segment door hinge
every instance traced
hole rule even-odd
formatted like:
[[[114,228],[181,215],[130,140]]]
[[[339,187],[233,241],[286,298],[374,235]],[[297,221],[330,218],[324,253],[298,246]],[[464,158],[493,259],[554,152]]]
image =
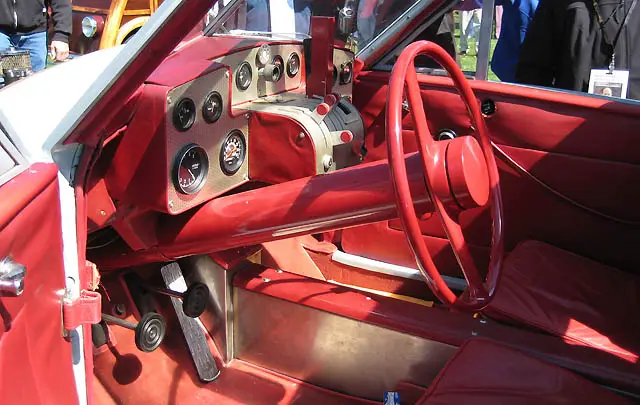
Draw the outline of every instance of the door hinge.
[[[101,296],[99,292],[85,290],[81,290],[80,296],[74,299],[73,300],[65,297],[63,300],[63,328],[68,331],[76,329],[79,326],[87,324],[95,324],[101,322]]]

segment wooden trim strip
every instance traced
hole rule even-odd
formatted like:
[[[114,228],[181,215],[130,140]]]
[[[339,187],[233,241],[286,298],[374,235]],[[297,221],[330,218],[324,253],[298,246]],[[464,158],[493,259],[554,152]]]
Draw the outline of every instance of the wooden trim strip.
[[[149,9],[139,9],[135,10],[125,10],[123,15],[126,16],[150,16],[151,14],[151,10]]]

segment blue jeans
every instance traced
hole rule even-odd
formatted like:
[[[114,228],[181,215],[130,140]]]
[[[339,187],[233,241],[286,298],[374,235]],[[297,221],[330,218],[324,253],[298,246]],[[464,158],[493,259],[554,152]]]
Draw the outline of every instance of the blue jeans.
[[[47,49],[47,32],[41,32],[21,35],[19,34],[14,34],[8,35],[0,31],[0,50],[4,50],[12,46],[20,50],[28,50],[30,53],[30,57],[33,71],[35,72],[44,69],[46,65]]]

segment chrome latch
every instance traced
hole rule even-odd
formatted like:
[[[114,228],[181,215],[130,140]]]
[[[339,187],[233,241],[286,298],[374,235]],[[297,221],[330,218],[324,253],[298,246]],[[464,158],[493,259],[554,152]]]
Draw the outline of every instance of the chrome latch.
[[[24,282],[26,275],[26,266],[16,262],[10,257],[4,257],[0,262],[0,294],[8,294],[18,296],[22,294],[24,290]]]

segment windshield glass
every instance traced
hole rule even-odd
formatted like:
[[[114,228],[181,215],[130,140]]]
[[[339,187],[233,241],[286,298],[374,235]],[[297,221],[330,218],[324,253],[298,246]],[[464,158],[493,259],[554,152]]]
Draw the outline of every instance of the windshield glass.
[[[340,10],[344,8],[351,8],[356,17],[353,23],[353,32],[349,34],[336,31],[336,37],[346,42],[354,51],[368,43],[409,9],[413,4],[421,0],[338,0],[337,2],[325,0],[242,0],[238,2],[226,0],[210,9],[205,21],[205,32],[210,32],[211,27],[216,26],[211,34],[255,35],[268,37],[291,36],[303,39],[309,36],[311,15],[319,15],[339,18]]]

